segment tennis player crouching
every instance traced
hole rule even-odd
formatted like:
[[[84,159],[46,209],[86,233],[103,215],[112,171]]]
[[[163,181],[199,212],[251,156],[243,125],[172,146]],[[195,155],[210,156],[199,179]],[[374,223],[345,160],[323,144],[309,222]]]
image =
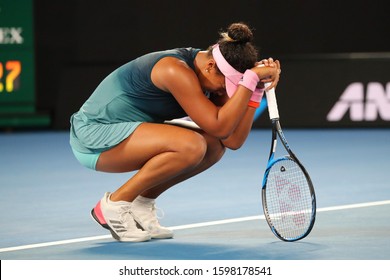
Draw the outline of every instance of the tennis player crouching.
[[[237,149],[244,143],[250,131],[254,115],[263,94],[265,82],[272,82],[270,88],[275,87],[279,79],[280,63],[270,58],[258,62],[258,52],[253,43],[253,34],[249,26],[243,23],[232,23],[225,32],[221,32],[218,42],[205,50],[193,48],[181,48],[150,53],[140,57],[121,66],[106,77],[77,112],[71,116],[70,143],[75,156],[81,164],[94,170],[105,172],[124,172],[137,171],[130,179],[112,193],[107,192],[91,211],[93,217],[100,225],[109,230],[116,240],[126,242],[137,242],[149,240],[153,238],[173,238],[173,231],[160,225],[155,212],[155,201],[158,196],[171,187],[204,171],[220,160],[226,148]],[[164,123],[164,121],[189,116],[200,129],[179,126]]]

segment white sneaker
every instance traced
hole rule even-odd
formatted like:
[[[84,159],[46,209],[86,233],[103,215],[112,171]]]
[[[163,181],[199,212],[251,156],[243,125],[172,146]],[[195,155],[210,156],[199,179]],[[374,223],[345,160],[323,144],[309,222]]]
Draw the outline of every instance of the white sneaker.
[[[159,221],[158,221],[156,213],[155,200],[139,196],[132,202],[131,213],[134,219],[138,224],[141,228],[149,232],[152,238],[160,239],[169,238],[173,238],[173,232],[169,229],[160,225]]]
[[[136,223],[130,213],[132,205],[132,203],[124,201],[114,202],[110,201],[110,194],[108,191],[104,196],[91,211],[91,214],[95,221],[105,228],[109,230],[114,239],[124,242],[140,242],[150,240],[151,236],[148,232],[138,228]]]

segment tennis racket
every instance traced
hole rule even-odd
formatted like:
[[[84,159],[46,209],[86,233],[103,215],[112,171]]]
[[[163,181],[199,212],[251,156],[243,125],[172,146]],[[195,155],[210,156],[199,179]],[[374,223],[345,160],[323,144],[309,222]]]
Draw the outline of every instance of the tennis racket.
[[[312,182],[308,173],[304,167],[292,151],[283,133],[279,120],[279,115],[275,93],[274,88],[266,92],[269,114],[272,126],[272,136],[271,149],[266,170],[264,176],[262,190],[262,199],[263,209],[267,222],[270,227],[272,232],[281,240],[290,242],[299,240],[307,236],[311,231],[315,222],[316,212],[316,200],[315,193]],[[275,155],[278,138],[279,138],[288,154],[284,156],[276,158]]]

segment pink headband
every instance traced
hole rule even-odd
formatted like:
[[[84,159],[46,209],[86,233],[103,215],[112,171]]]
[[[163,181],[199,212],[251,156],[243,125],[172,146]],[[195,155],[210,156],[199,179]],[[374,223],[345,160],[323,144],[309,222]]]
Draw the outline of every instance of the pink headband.
[[[212,48],[213,48],[212,51],[213,57],[219,69],[225,77],[225,84],[227,93],[230,98],[235,92],[239,82],[243,76],[243,73],[240,72],[235,69],[226,61],[221,52],[219,46],[219,44],[215,44]]]

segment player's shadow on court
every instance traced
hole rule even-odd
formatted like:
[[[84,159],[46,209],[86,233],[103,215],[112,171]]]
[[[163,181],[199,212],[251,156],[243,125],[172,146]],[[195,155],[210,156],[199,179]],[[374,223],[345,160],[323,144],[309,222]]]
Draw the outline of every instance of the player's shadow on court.
[[[305,242],[296,243],[274,242],[264,244],[255,244],[242,246],[226,243],[226,245],[216,244],[192,243],[184,243],[174,239],[170,240],[154,240],[142,243],[122,243],[114,241],[100,242],[93,246],[87,248],[81,249],[81,255],[87,255],[87,258],[94,259],[109,259],[146,260],[150,259],[175,260],[272,260],[315,259],[316,252],[324,249],[325,246],[313,243]]]

